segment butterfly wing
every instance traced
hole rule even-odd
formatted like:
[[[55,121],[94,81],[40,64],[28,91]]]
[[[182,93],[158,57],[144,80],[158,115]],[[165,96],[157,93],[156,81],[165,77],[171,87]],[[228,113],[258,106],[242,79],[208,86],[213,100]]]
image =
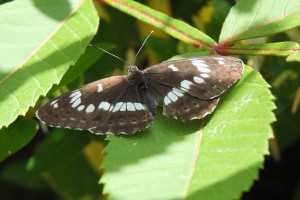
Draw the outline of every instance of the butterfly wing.
[[[231,57],[215,56],[209,57],[196,57],[188,59],[182,59],[174,61],[168,61],[148,68],[143,71],[151,91],[156,97],[159,100],[163,99],[164,115],[168,117],[176,118],[177,112],[182,119],[182,120],[199,119],[212,112],[218,103],[219,96],[241,77],[243,70],[243,62],[239,59]]]
[[[138,94],[135,89],[129,82],[127,76],[115,76],[103,79],[86,85],[76,90],[71,91],[56,98],[39,109],[36,114],[39,119],[48,125],[58,127],[84,130],[88,130],[97,134],[105,134],[109,133],[120,134],[131,134],[138,130],[142,130],[148,127],[153,120],[153,116],[141,102]]]

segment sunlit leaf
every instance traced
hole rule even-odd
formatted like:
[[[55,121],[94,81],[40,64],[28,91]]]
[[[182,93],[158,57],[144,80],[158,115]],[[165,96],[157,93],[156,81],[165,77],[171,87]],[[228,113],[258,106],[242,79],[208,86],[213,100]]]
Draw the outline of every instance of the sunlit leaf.
[[[55,0],[51,1],[43,0],[38,1],[30,0],[17,0],[0,6],[0,44],[0,60],[1,64],[0,73],[0,127],[7,126],[15,120],[20,115],[24,115],[28,110],[30,106],[34,106],[36,102],[41,95],[46,95],[54,84],[58,84],[64,74],[68,69],[70,65],[74,64],[79,57],[83,52],[97,30],[98,24],[98,17],[91,0],[71,0],[67,1]]]
[[[282,32],[300,25],[300,7],[299,0],[278,0],[274,1],[268,0],[257,0],[253,1],[245,0],[239,0],[236,5],[231,8],[230,12],[225,21],[222,30],[221,34],[218,41],[223,43],[228,42],[245,39],[265,36],[276,33]]]

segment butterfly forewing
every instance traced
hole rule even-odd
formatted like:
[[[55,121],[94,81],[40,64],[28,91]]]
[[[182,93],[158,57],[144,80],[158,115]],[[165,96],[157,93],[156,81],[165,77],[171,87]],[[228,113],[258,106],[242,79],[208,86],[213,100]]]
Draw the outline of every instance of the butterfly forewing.
[[[137,94],[130,84],[128,80],[127,76],[114,76],[112,77],[103,79],[86,85],[76,90],[63,94],[42,107],[37,111],[36,116],[45,123],[51,126],[69,128],[73,129],[88,130],[94,133],[101,134],[106,134],[109,132],[117,134],[122,133],[130,134],[138,130],[143,130],[153,121],[153,117],[141,103]]]

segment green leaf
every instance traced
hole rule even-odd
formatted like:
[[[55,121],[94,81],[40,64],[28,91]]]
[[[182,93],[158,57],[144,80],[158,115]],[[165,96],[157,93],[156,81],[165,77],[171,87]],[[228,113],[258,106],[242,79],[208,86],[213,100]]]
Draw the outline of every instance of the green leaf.
[[[65,199],[99,199],[102,190],[101,186],[97,184],[100,175],[96,173],[89,164],[85,158],[82,154],[81,154],[74,159],[57,168],[50,170],[49,173],[43,173],[44,177],[52,187],[56,189],[61,195]]]
[[[287,58],[287,61],[290,62],[291,62],[295,61],[300,62],[300,52],[295,52],[291,53]]]
[[[0,179],[18,186],[21,187],[29,189],[33,189],[36,191],[41,191],[47,189],[48,189],[47,183],[43,180],[41,179],[37,179],[36,178],[34,182],[31,182],[27,181],[31,179],[31,175],[26,169],[26,161],[22,159],[22,160],[15,161],[7,163],[5,163],[4,167],[1,168],[0,173]],[[1,195],[3,195],[3,188],[1,188]],[[9,191],[6,192],[9,193]],[[5,194],[4,197],[6,197]]]
[[[86,195],[100,195],[101,189],[97,183],[100,175],[95,171],[83,155],[83,148],[90,142],[89,135],[78,131],[62,129],[54,129],[48,136],[38,147],[28,161],[27,166],[28,172],[30,176],[27,182],[32,183],[36,182],[42,176],[47,183],[61,195],[73,199],[79,199]]]
[[[156,53],[157,56],[159,56],[160,60],[165,60],[171,57],[177,53],[176,48],[177,50],[177,43],[172,39],[167,38],[169,39],[159,37],[151,36],[147,41],[146,46]],[[163,46],[165,48],[160,48]]]
[[[37,132],[38,128],[38,126],[35,120],[23,118],[17,121],[9,127],[8,128],[4,128],[0,130],[0,162],[17,151],[23,147],[34,137]]]
[[[270,35],[276,33],[282,32],[300,25],[300,7],[299,0],[278,0],[274,1],[268,0],[257,0],[253,1],[245,0],[239,0],[236,5],[231,8],[230,12],[225,21],[219,39],[220,43],[225,43],[239,40],[260,37]]]
[[[182,122],[165,118],[159,115],[153,125],[146,131],[129,137],[108,136],[109,143],[105,151],[107,153],[103,165],[105,173],[101,180],[105,184],[104,191],[110,199],[200,199],[207,200],[238,199],[242,193],[250,188],[254,179],[258,178],[258,171],[263,165],[264,155],[268,154],[268,139],[273,136],[270,124],[275,120],[272,111],[275,107],[272,101],[273,97],[268,89],[269,85],[265,82],[259,74],[250,68],[246,67],[242,79],[222,96],[221,100],[215,112],[203,121],[200,127],[198,121]]]
[[[91,48],[87,48],[87,49],[84,53],[78,60],[74,66],[73,66],[66,72],[59,85],[53,87],[53,91],[54,90],[63,85],[66,85],[70,83],[75,80],[78,76],[83,74],[86,70],[98,60],[104,53],[103,51],[99,51],[99,50],[93,47],[89,47]],[[98,46],[100,46],[105,49],[108,50],[112,49],[115,46],[108,44],[102,44]]]
[[[278,42],[276,43],[254,44],[236,45],[233,47],[229,47],[226,51],[227,53],[238,55],[236,54],[243,55],[269,55],[284,56],[288,56],[293,53],[299,49],[299,44],[295,42]]]
[[[196,46],[208,46],[216,44],[214,40],[202,32],[195,28],[183,22],[170,17],[160,12],[143,5],[131,0],[102,0],[106,3],[113,7],[122,11],[123,12],[135,17],[140,20],[152,25],[163,30],[172,36],[181,40],[187,43],[192,44]]]
[[[39,176],[41,172],[52,170],[67,164],[73,160],[80,155],[84,146],[88,144],[89,140],[88,135],[78,133],[78,131],[62,129],[56,129],[50,133],[46,139],[38,148],[33,154],[29,160],[27,166],[28,170],[33,174],[31,175]]]
[[[278,122],[274,124],[274,129],[276,130],[275,134],[278,145],[280,150],[287,150],[287,149],[292,147],[293,145],[298,146],[298,142],[300,141],[299,126],[300,116],[300,112],[292,113],[291,113],[290,109],[287,109],[283,110],[283,108],[281,113],[277,114],[277,118]]]
[[[24,115],[28,110],[30,106],[34,106],[36,102],[41,95],[46,95],[54,84],[58,84],[69,67],[74,64],[79,57],[83,52],[97,30],[99,20],[91,0],[70,0],[66,1],[56,0],[49,1],[45,0],[36,1],[32,0],[18,0],[5,4],[0,7],[0,44],[0,67],[0,127],[7,126],[15,120],[20,115]]]

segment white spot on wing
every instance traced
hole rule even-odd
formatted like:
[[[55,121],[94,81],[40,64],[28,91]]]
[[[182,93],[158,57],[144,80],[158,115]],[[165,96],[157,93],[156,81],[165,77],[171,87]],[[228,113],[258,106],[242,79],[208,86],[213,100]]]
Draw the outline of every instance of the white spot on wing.
[[[59,106],[58,103],[54,103],[53,107],[56,108],[60,107]]]
[[[180,91],[181,90],[185,92],[189,92],[187,91],[189,90],[183,87],[180,87]]]
[[[112,104],[109,109],[109,113],[110,112],[114,109],[114,106]]]
[[[51,105],[55,104],[58,100],[59,99],[53,101],[49,104]]]
[[[144,106],[140,103],[134,103],[134,105],[137,111],[138,110],[144,110]]]
[[[102,109],[107,111],[108,109],[109,111],[110,103],[106,102],[101,102],[98,107],[100,110]]]
[[[99,83],[98,86],[98,88],[97,92],[102,92],[103,91],[103,87],[101,83]]]
[[[204,63],[205,61],[200,59],[194,58],[192,58],[188,60],[191,60],[193,62],[194,61],[196,63]]]
[[[174,93],[175,92],[179,92],[178,93],[182,94],[181,97],[182,96],[184,95],[181,93],[183,93],[183,91],[177,88],[173,88]],[[179,96],[178,94],[177,96]]]
[[[167,105],[171,103],[171,100],[167,97],[169,96],[165,96],[164,99],[164,104]]]
[[[181,97],[184,95],[181,91],[180,93],[177,88],[173,88],[173,91],[172,91],[176,96]]]
[[[198,71],[208,73],[206,72],[211,72],[211,70],[209,68],[197,66]]]
[[[167,67],[169,68],[173,71],[177,71],[180,70],[173,65],[175,64],[171,64]]]
[[[224,63],[224,61],[222,60],[218,60],[218,63],[221,65],[225,64]]]
[[[126,103],[124,103],[120,109],[120,111],[125,111],[126,109]]]
[[[168,96],[171,101],[176,102],[178,100],[178,96],[176,96],[172,91],[170,92],[169,92],[167,96]]]
[[[177,88],[172,88],[172,91],[168,92],[168,93],[164,98],[164,104],[167,105],[171,103],[171,102],[175,102],[179,99],[177,98],[184,96],[184,91],[188,91],[187,89],[183,88],[181,88],[181,90]],[[191,82],[189,81],[185,82],[188,83],[189,86]]]
[[[73,93],[68,97],[71,98],[75,96],[75,95],[80,94],[80,91],[78,90],[77,90],[73,91]]]
[[[208,68],[210,67],[206,64],[205,64],[203,60],[192,60],[192,62],[191,60],[192,64],[198,68],[199,67],[204,67]]]
[[[81,94],[78,90],[79,93],[78,93],[71,98],[70,103],[71,103],[75,102],[79,97],[80,99]]]
[[[86,108],[86,112],[89,113],[94,111],[95,110],[95,106],[92,104],[91,104]]]
[[[81,99],[79,97],[72,105],[71,107],[74,108],[78,106],[81,102]]]
[[[219,60],[224,60],[224,58],[220,57],[214,57],[214,59]]]
[[[119,102],[114,106],[114,110],[113,108],[112,112],[116,112],[120,110],[121,106],[125,103],[123,102]]]
[[[193,77],[193,79],[196,83],[200,84],[205,82],[204,79],[203,79],[199,77],[195,77],[197,76]]]
[[[133,103],[129,102],[127,104],[127,110],[130,111],[135,111],[135,108]]]
[[[204,78],[208,78],[210,76],[207,74],[203,73],[199,75],[202,76]]]
[[[182,88],[186,88],[184,89],[189,90],[191,85],[194,84],[192,82],[187,80],[183,80],[180,84]]]
[[[77,109],[78,111],[82,111],[85,107],[84,105],[80,105]]]

